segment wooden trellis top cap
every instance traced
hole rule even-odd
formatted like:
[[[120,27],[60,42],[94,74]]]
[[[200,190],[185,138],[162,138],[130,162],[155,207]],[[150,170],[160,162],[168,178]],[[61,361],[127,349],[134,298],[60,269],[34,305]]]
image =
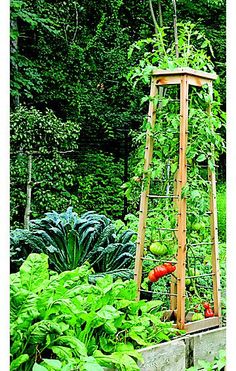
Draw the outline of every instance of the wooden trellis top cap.
[[[156,78],[157,78],[157,85],[159,85],[180,84],[182,76],[185,75],[188,77],[188,81],[190,85],[201,86],[211,81],[216,79],[218,76],[214,73],[210,73],[203,71],[199,70],[195,70],[191,68],[187,67],[182,67],[184,68],[178,68],[171,70],[160,70],[156,68],[153,69],[152,76]]]

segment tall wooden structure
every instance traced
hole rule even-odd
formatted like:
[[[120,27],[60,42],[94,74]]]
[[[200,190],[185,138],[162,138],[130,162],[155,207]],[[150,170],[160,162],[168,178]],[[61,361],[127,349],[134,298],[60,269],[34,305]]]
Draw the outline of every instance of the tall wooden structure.
[[[185,282],[186,276],[185,272],[186,264],[186,221],[187,203],[186,198],[181,198],[181,192],[187,181],[187,164],[186,155],[188,135],[188,116],[189,86],[201,87],[207,84],[209,90],[209,94],[212,98],[213,92],[212,82],[218,77],[214,74],[194,70],[190,68],[178,68],[174,70],[154,70],[152,75],[150,95],[151,97],[149,105],[148,120],[151,128],[154,128],[156,119],[156,106],[154,97],[158,94],[158,88],[169,85],[179,85],[180,91],[180,116],[179,139],[179,159],[175,190],[175,194],[170,197],[175,198],[175,204],[178,210],[176,235],[178,240],[177,264],[176,275],[172,276],[170,294],[170,312],[175,314],[176,320],[176,327],[180,329],[184,329],[188,332],[198,331],[205,328],[216,327],[220,325],[220,284],[219,263],[218,244],[217,221],[216,190],[215,172],[208,168],[208,179],[210,183],[210,209],[211,239],[212,272],[214,308],[214,317],[194,322],[189,322],[185,314]],[[150,195],[150,179],[147,180],[141,194],[138,233],[134,278],[138,284],[138,291],[137,298],[139,301],[142,277],[142,263],[145,258],[144,253],[145,232],[148,209],[148,199],[153,198],[164,197],[156,195]],[[148,129],[146,137],[144,175],[149,170],[153,156],[153,137]],[[211,114],[211,108],[209,104],[208,113]]]

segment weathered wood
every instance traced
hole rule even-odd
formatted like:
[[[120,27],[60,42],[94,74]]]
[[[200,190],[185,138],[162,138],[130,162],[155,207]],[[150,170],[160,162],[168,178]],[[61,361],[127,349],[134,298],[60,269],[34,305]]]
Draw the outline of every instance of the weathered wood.
[[[175,75],[162,75],[158,76],[156,81],[158,86],[172,85],[179,84],[181,83],[181,79],[183,75],[179,74]],[[192,85],[197,87],[201,87],[206,84],[209,84],[210,80],[203,77],[197,76],[192,75],[188,76],[189,85]]]
[[[200,77],[205,78],[209,80],[215,80],[217,77],[218,76],[214,73],[210,73],[203,71],[195,70],[191,68],[187,67],[183,67],[181,68],[176,68],[173,70],[162,70],[155,68],[154,67],[152,74],[154,75],[152,76],[177,75],[191,75]]]
[[[143,188],[141,195],[139,215],[138,233],[137,240],[137,244],[135,261],[134,278],[136,282],[138,287],[137,296],[138,301],[140,297],[140,290],[142,275],[142,259],[144,250],[145,234],[146,223],[148,208],[148,197],[150,186],[150,175],[148,174],[148,170],[150,166],[152,158],[153,150],[153,138],[149,129],[147,130],[144,163]],[[148,121],[151,128],[154,128],[156,117],[156,104],[154,103],[154,99],[151,99],[149,104]],[[150,97],[153,98],[157,95],[158,90],[154,78],[152,78],[151,84]]]
[[[180,84],[182,75],[180,74],[178,75],[161,75],[156,78],[156,82],[157,86],[171,85]]]
[[[187,163],[186,156],[187,142],[188,120],[188,88],[189,88],[187,75],[183,75],[180,87],[180,132],[179,155],[179,176],[177,180],[180,184],[179,188],[178,213],[178,242],[177,285],[177,326],[180,330],[184,328],[185,318],[185,279],[186,257],[186,198],[181,198],[182,188],[186,185],[187,179]]]
[[[174,201],[173,206],[174,210],[178,211],[178,203],[179,197],[176,195],[180,194],[180,182],[178,182],[179,174],[179,170],[177,170],[175,175],[174,184],[174,195],[178,198],[174,198]],[[170,289],[171,294],[177,294],[177,278],[175,274],[172,274],[171,276]],[[177,297],[174,295],[170,297],[170,310],[173,311],[177,309]],[[178,230],[174,232],[178,242],[178,231]]]
[[[215,172],[208,167],[208,179],[211,185],[210,190],[210,209],[211,215],[210,213],[211,234],[212,248],[211,252],[212,264],[212,272],[214,273],[213,277],[213,290],[214,312],[215,315],[221,317],[221,304],[220,281],[220,274],[219,259],[218,236],[217,208],[216,191],[216,185]],[[212,81],[209,85],[209,93],[212,99],[213,93]],[[208,110],[208,114],[211,115],[211,105],[209,105]],[[212,152],[214,152],[214,148],[212,144]],[[213,131],[213,125],[211,129]]]
[[[188,77],[189,85],[192,85],[197,87],[201,87],[206,84],[207,84],[212,80],[206,79],[207,78],[191,75],[193,76],[189,75]]]
[[[220,323],[219,317],[210,317],[212,318],[208,318],[201,320],[192,322],[188,322],[185,324],[183,329],[187,331],[189,333],[191,333],[199,331],[210,328],[217,327],[221,324]]]

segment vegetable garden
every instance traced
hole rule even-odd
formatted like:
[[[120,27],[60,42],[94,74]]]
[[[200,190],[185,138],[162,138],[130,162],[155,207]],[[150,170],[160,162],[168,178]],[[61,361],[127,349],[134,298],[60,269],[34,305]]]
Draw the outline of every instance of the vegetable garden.
[[[48,2],[12,1],[12,45],[11,181],[10,282],[11,306],[10,318],[11,350],[11,371],[69,370],[94,371],[106,368],[127,371],[141,370],[142,358],[140,349],[184,337],[189,333],[225,326],[226,310],[225,298],[226,278],[224,151],[225,147],[224,76],[222,51],[208,40],[205,27],[210,27],[209,35],[214,38],[213,25],[204,26],[204,19],[198,25],[192,24],[199,11],[193,6],[192,17],[183,23],[186,1],[165,5],[160,1],[134,6],[132,2],[114,1],[99,8],[94,2],[93,15],[87,0],[80,5],[72,1],[63,2],[60,11]],[[223,349],[209,364],[203,360],[189,370],[225,368],[225,354]],[[220,1],[213,1],[208,7],[209,12],[221,12],[225,5]],[[33,40],[31,48],[24,43],[24,35]],[[135,20],[141,16],[141,27]]]

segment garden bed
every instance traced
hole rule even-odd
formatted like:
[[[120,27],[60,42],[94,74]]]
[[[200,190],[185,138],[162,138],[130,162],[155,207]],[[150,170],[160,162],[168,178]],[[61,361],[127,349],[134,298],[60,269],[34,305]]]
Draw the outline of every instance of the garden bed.
[[[141,371],[184,371],[187,367],[196,366],[199,360],[202,360],[212,362],[218,354],[220,350],[225,349],[226,345],[226,327],[223,327],[195,334],[187,335],[175,340],[142,349],[138,351],[142,354],[144,362],[139,364]],[[111,369],[105,368],[106,371],[111,371]]]

